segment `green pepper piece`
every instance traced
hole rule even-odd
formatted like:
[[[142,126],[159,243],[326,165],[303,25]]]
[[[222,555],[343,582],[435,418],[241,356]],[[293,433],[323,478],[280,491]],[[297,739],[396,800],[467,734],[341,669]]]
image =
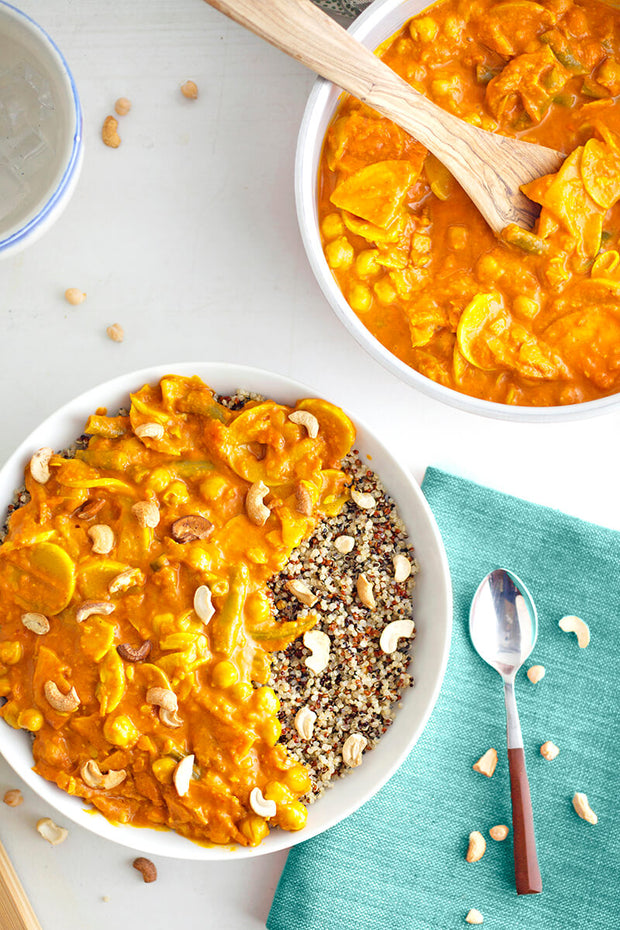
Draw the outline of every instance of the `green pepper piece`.
[[[232,654],[242,628],[243,620],[243,612],[249,584],[249,573],[246,565],[242,563],[231,570],[229,592],[222,609],[212,620],[210,624],[211,639],[215,652],[224,653],[228,658]]]
[[[567,40],[558,31],[551,31],[544,34],[540,37],[540,41],[549,46],[551,50],[559,62],[566,68],[576,74],[584,74],[587,70],[573,53]]]
[[[319,619],[316,613],[311,612],[304,617],[294,621],[278,622],[246,630],[253,639],[270,649],[283,649],[296,639],[315,626]]]
[[[590,79],[587,78],[583,81],[581,90],[584,95],[596,99],[603,99],[611,96],[610,95],[609,91]]]
[[[531,254],[541,255],[546,254],[549,250],[549,243],[532,233],[519,227],[515,224],[509,224],[502,232],[502,238],[508,243],[514,246],[518,247]]]

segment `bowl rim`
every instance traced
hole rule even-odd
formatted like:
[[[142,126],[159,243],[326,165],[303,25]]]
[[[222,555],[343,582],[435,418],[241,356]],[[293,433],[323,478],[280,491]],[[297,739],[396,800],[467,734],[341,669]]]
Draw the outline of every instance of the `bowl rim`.
[[[24,240],[39,228],[44,225],[72,188],[75,172],[81,167],[82,147],[83,119],[81,106],[76,84],[68,64],[62,52],[46,30],[27,14],[5,0],[0,0],[0,14],[6,12],[9,17],[25,26],[32,33],[37,35],[50,50],[59,63],[69,91],[68,98],[72,100],[74,117],[73,140],[65,168],[55,188],[35,216],[0,241],[0,255],[24,244]]]
[[[323,146],[324,136],[323,121],[326,114],[328,127],[338,101],[343,93],[337,86],[319,76],[311,88],[298,133],[295,160],[294,188],[299,229],[309,263],[323,294],[340,321],[367,353],[403,382],[436,400],[458,409],[485,417],[516,422],[567,422],[614,412],[620,403],[620,393],[577,404],[540,407],[503,404],[465,394],[431,380],[402,361],[382,344],[363,324],[346,301],[325,258],[320,237],[316,200],[317,188],[317,166]],[[375,0],[348,28],[348,32],[365,45],[373,50],[397,31],[410,18],[433,4],[423,0]],[[405,9],[399,20],[400,24],[384,32],[380,31],[388,18]]]
[[[362,444],[370,437],[373,450],[385,456],[390,470],[404,485],[426,522],[427,548],[435,560],[438,582],[433,590],[438,596],[439,607],[429,611],[428,627],[431,620],[441,646],[435,657],[435,673],[430,675],[431,686],[425,685],[426,698],[421,697],[423,710],[412,728],[405,717],[397,732],[398,752],[392,751],[392,763],[383,765],[380,777],[351,801],[346,802],[321,823],[296,833],[279,830],[272,832],[264,843],[256,847],[220,846],[200,846],[173,832],[111,824],[102,815],[90,816],[94,812],[85,808],[82,799],[70,796],[34,772],[31,767],[32,758],[21,762],[5,752],[7,742],[22,736],[22,732],[0,728],[0,752],[15,771],[37,794],[63,815],[94,833],[127,847],[171,858],[206,860],[232,860],[256,856],[286,849],[323,832],[358,809],[382,787],[401,765],[417,741],[429,719],[438,697],[445,673],[450,649],[452,625],[452,586],[446,553],[438,527],[421,488],[396,457],[361,419],[353,415],[354,422],[361,434]],[[82,392],[50,415],[25,438],[0,468],[0,491],[6,478],[11,483],[16,473],[21,473],[33,450],[55,431],[59,440],[78,423],[83,424],[88,411],[106,399],[112,404],[119,394],[123,399],[141,384],[158,380],[166,374],[197,375],[218,390],[218,380],[257,391],[265,384],[264,392],[276,397],[281,390],[284,398],[294,396],[322,396],[309,386],[283,375],[256,368],[228,363],[206,362],[183,362],[169,365],[157,365],[124,374]],[[398,713],[394,724],[381,739],[389,738],[399,718]],[[408,526],[415,546],[417,530]],[[418,681],[423,674],[416,674],[414,653],[413,673]],[[400,743],[405,726],[408,737]],[[347,775],[347,781],[358,774],[354,772]],[[415,696],[414,688],[408,690],[408,694]],[[423,636],[424,626],[417,632]]]

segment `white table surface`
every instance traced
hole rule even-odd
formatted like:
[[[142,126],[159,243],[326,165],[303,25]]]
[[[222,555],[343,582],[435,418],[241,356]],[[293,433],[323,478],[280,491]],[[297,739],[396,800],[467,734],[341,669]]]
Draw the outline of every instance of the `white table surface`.
[[[24,252],[0,263],[1,381],[5,401],[0,446],[1,461],[40,420],[77,393],[118,374],[156,363],[199,360],[233,361],[268,368],[304,381],[364,419],[401,455],[419,481],[430,464],[620,530],[617,441],[620,413],[564,425],[516,425],[479,418],[442,406],[402,384],[366,355],[332,314],[309,269],[298,232],[293,197],[293,168],[297,129],[313,78],[304,68],[250,35],[199,0],[13,0],[48,30],[65,53],[77,81],[85,117],[85,162],[76,195],[52,230]],[[263,926],[286,854],[218,864],[158,860],[159,881],[147,886],[131,867],[132,852],[67,823],[71,835],[63,845],[52,849],[33,830],[37,818],[55,813],[25,786],[0,759],[0,797],[8,787],[23,787],[26,803],[14,810],[0,803],[0,834],[45,930],[167,929],[178,923],[183,929],[254,930]],[[119,95],[132,99],[132,112],[120,121],[121,147],[114,151],[101,144],[100,126]],[[178,88],[187,77],[196,81],[201,95],[195,103],[183,99]],[[74,309],[62,297],[69,285],[87,291],[87,301]],[[116,321],[125,328],[126,340],[119,345],[106,338],[105,327]]]

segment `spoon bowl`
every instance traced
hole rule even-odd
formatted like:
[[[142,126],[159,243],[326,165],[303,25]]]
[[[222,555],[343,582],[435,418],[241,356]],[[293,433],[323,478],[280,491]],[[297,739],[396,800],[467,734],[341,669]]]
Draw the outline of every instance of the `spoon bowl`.
[[[520,725],[515,698],[514,685],[516,673],[530,654],[536,642],[538,625],[536,607],[524,583],[513,573],[505,569],[496,569],[488,574],[479,585],[472,602],[469,621],[470,636],[475,649],[484,660],[499,673],[503,680],[507,723],[507,743],[511,788],[515,882],[518,895],[542,892],[542,881],[537,858],[532,807]]]

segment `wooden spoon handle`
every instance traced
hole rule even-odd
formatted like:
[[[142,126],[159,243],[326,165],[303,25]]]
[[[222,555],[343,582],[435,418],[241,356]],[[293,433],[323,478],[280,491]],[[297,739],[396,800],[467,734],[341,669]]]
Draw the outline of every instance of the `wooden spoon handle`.
[[[559,154],[553,150],[485,132],[448,113],[416,91],[370,51],[309,0],[205,0],[212,6],[394,121],[435,154],[454,175],[481,211],[493,229],[499,233],[510,221],[530,226],[539,210],[519,192],[519,185],[557,169],[561,160]]]
[[[23,888],[3,845],[0,842],[0,929],[5,930],[41,930],[41,926],[30,904]]]
[[[509,748],[508,753],[511,790],[515,875],[517,895],[541,893],[542,889],[542,880],[537,856],[530,791],[523,748]]]

